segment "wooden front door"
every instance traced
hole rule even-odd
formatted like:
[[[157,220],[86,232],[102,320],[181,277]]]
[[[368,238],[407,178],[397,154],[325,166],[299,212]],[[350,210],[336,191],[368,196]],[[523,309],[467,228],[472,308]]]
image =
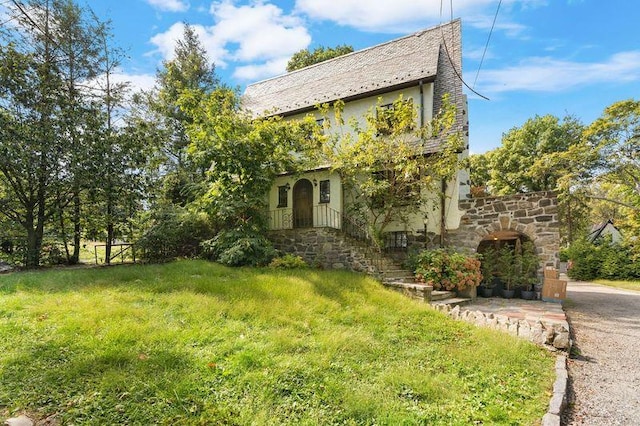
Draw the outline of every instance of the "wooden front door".
[[[311,182],[306,179],[301,179],[293,186],[293,222],[294,228],[304,228],[313,226],[313,187]]]

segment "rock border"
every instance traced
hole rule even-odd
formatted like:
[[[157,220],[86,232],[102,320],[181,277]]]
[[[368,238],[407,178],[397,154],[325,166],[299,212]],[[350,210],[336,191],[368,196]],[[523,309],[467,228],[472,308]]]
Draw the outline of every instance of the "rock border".
[[[542,426],[561,426],[561,416],[563,411],[567,405],[567,395],[568,381],[567,358],[565,355],[559,355],[556,360],[555,370],[556,374],[556,379],[553,386],[553,392],[547,413],[542,417]]]
[[[497,315],[493,313],[486,313],[478,310],[472,311],[458,306],[452,307],[446,304],[432,305],[435,309],[446,314],[453,319],[465,321],[478,326],[482,326],[506,332],[514,336],[526,339],[554,351],[560,350],[569,353],[571,348],[570,327],[567,321],[550,323],[546,323],[540,320],[530,321],[524,319],[512,318],[505,315]]]

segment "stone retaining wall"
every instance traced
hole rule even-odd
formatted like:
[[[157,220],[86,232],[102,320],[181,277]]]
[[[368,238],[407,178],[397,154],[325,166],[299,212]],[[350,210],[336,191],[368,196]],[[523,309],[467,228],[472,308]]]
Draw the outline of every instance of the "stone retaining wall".
[[[383,283],[384,286],[395,291],[400,293],[412,299],[413,299],[429,303],[431,302],[431,295],[433,290],[432,286],[421,284],[417,284],[398,282],[390,282],[388,283]]]
[[[570,351],[570,339],[568,323],[546,323],[542,321],[530,322],[526,320],[514,318],[510,318],[507,316],[468,310],[455,305],[452,309],[450,305],[433,305],[436,309],[446,314],[454,319],[461,320],[480,326],[487,327],[506,332],[510,334],[556,350]]]
[[[327,269],[347,269],[360,272],[375,273],[376,269],[371,260],[366,257],[364,250],[358,243],[347,238],[338,230],[330,228],[305,228],[285,230],[270,231],[268,236],[277,250],[299,256],[311,265]]]

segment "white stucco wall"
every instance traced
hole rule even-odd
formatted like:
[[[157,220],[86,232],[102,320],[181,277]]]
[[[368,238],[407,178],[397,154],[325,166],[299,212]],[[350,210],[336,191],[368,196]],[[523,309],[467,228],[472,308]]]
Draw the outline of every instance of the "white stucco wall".
[[[352,134],[352,130],[349,124],[350,120],[355,119],[362,127],[366,124],[364,118],[369,111],[378,104],[379,98],[381,105],[392,103],[401,95],[405,99],[412,99],[415,108],[419,110],[420,106],[423,105],[422,118],[425,125],[433,118],[433,95],[434,85],[431,83],[424,83],[421,96],[419,85],[386,93],[378,96],[374,96],[351,101],[345,104],[342,116],[345,123],[342,127],[338,126],[335,120],[333,108],[330,110],[327,118],[330,122],[330,133],[348,132]],[[323,118],[319,111],[314,111],[290,116],[285,119],[293,120],[303,118],[309,115],[313,116],[317,119]],[[417,125],[421,124],[418,110]]]
[[[282,229],[282,218],[291,213],[293,205],[293,187],[299,179],[317,180],[318,185],[313,187],[314,226],[323,226],[321,214],[315,214],[326,206],[329,210],[341,213],[345,211],[345,203],[349,203],[349,199],[343,199],[343,192],[339,175],[326,170],[305,172],[301,174],[280,176],[276,180],[269,194],[268,201],[270,214],[276,218],[276,223],[271,225],[273,229]],[[331,124],[329,132],[351,132],[350,120],[355,119],[364,127],[365,123],[364,116],[379,103],[383,105],[394,102],[402,93],[403,99],[413,99],[414,107],[418,109],[422,106],[422,124],[427,125],[433,117],[434,91],[434,83],[427,83],[422,85],[422,95],[418,85],[380,95],[352,101],[345,104],[343,112],[344,126],[337,126],[332,110],[327,114]],[[438,195],[435,193],[428,197],[431,201],[425,205],[420,213],[412,215],[408,223],[396,223],[389,226],[385,231],[404,231],[410,233],[424,232],[426,219],[427,232],[440,234],[441,226],[441,203]],[[447,229],[457,229],[459,225],[463,212],[458,209],[458,199],[465,196],[464,189],[462,193],[460,183],[468,180],[467,171],[461,171],[447,186],[445,208]],[[322,206],[319,202],[320,190],[319,181],[329,179],[331,191],[330,203]],[[287,207],[278,208],[278,186],[285,186],[288,182],[289,186]],[[317,110],[313,112],[290,116],[285,119],[292,120],[304,118],[310,114],[317,119],[324,118]],[[418,117],[416,125],[420,125],[420,117]],[[466,151],[461,155],[469,155]]]
[[[269,193],[268,202],[270,214],[275,223],[272,224],[272,229],[288,229],[292,227],[288,224],[283,224],[282,218],[288,214],[292,214],[293,202],[293,189],[295,184],[302,179],[307,179],[312,183],[313,199],[314,226],[321,226],[340,227],[340,215],[344,210],[343,205],[342,188],[340,176],[336,173],[332,173],[328,170],[321,170],[292,175],[284,175],[277,177]],[[329,180],[330,190],[330,199],[329,203],[320,203],[320,182],[324,180]],[[287,194],[287,207],[278,207],[278,195],[279,187],[287,185],[288,183],[290,188]],[[314,180],[318,184],[314,185]]]

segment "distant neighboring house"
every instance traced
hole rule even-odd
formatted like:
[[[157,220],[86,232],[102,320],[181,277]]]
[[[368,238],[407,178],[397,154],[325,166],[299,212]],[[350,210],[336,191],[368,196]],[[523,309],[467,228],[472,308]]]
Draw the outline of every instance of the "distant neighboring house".
[[[612,219],[603,222],[592,226],[591,230],[587,237],[588,240],[593,243],[600,239],[610,234],[612,243],[620,243],[622,240],[622,236],[619,230],[616,228]]]
[[[416,126],[426,126],[440,109],[443,95],[447,94],[455,105],[458,116],[455,128],[465,139],[467,149],[459,155],[468,156],[467,98],[462,92],[461,69],[461,22],[458,20],[323,62],[248,86],[243,97],[243,104],[257,116],[281,115],[286,119],[302,118],[312,113],[319,122],[323,118],[315,106],[340,100],[344,102],[343,117],[347,123],[351,117],[362,121],[367,111],[377,105],[389,105],[401,95],[417,108]],[[314,228],[329,228],[342,229],[349,201],[344,193],[340,176],[327,165],[301,174],[279,176],[272,188],[268,198],[272,230]],[[468,195],[468,172],[461,169],[455,179],[447,184],[446,199],[454,201],[446,203],[444,215],[439,211],[440,205],[428,209],[428,218],[417,215],[407,223],[397,223],[387,227],[396,245],[405,246],[415,235],[426,232],[440,233],[443,217],[449,229],[457,228],[463,212],[458,210],[457,200]],[[439,151],[440,140],[434,139],[425,143],[425,154]],[[337,131],[337,126],[331,126],[330,131]]]

